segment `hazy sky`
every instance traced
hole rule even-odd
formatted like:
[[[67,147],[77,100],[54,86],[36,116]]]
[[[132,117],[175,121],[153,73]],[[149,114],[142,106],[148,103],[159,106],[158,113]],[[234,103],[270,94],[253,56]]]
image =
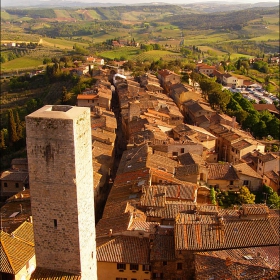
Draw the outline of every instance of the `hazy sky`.
[[[125,4],[146,3],[163,3],[178,4],[176,3],[184,4],[200,2],[222,2],[227,3],[227,2],[232,4],[233,2],[232,0],[61,0],[61,2],[74,2],[95,3],[120,3]],[[277,2],[280,0],[238,0],[234,2],[236,3],[249,3],[268,2]],[[49,0],[39,0],[39,2],[47,1],[51,1]]]
[[[108,3],[117,4],[115,3],[128,5],[133,4],[139,4],[156,3],[163,4],[161,3],[170,4],[186,4],[202,2],[220,2],[239,5],[237,4],[242,3],[249,3],[268,2],[272,2],[276,4],[277,5],[279,0],[234,0],[236,1],[230,0],[60,0],[59,3],[63,5],[63,3],[72,2],[82,2],[87,4],[96,3]],[[0,0],[1,6],[1,7],[8,6],[25,6],[25,7],[44,4],[44,2],[48,3],[48,6],[52,1],[55,5],[55,1],[51,0]]]

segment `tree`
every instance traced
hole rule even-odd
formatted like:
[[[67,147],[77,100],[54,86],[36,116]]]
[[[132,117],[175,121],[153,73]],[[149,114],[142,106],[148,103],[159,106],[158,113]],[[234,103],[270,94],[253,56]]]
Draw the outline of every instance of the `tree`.
[[[274,208],[279,208],[280,206],[280,198],[276,192],[274,192],[272,188],[266,185],[264,185],[262,194],[265,195],[265,201],[266,203]]]
[[[68,92],[66,87],[64,85],[62,89],[61,104],[65,105],[66,103],[67,105],[67,100],[68,102],[71,98],[71,94],[69,93]]]
[[[3,128],[0,133],[0,138],[1,136],[0,141],[0,149],[2,150],[6,149],[5,138],[5,131]]]
[[[239,190],[238,199],[241,204],[254,204],[255,202],[255,195],[251,193],[250,193],[249,189],[245,186],[241,186]]]
[[[19,140],[17,134],[16,127],[16,123],[15,123],[13,111],[10,109],[8,112],[8,126],[9,140],[11,145],[18,141]]]
[[[242,110],[238,111],[234,114],[236,117],[237,122],[242,125],[242,124],[246,118],[247,118],[248,114],[246,111]]]
[[[212,108],[213,108],[217,107],[223,111],[227,110],[226,109],[226,107],[230,100],[230,95],[225,91],[223,91],[219,89],[219,90],[212,92],[211,91],[208,95],[208,100]]]
[[[210,195],[211,203],[215,205],[216,205],[217,201],[216,203],[216,194],[214,188],[215,187],[211,187],[210,191]]]
[[[32,99],[34,98],[31,99],[27,102],[26,107],[27,114],[29,114],[35,111],[36,110],[38,105],[36,99]]]
[[[18,110],[16,113],[15,119],[16,127],[16,131],[18,139],[19,140],[23,138],[23,128],[19,117]]]

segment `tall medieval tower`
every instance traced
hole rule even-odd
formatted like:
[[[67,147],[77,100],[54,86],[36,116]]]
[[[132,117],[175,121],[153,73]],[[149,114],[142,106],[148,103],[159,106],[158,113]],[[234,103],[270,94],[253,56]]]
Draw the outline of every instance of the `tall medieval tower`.
[[[34,226],[35,248],[37,267],[78,274],[85,280],[97,280],[96,244],[95,239],[95,220],[93,183],[92,152],[90,117],[90,108],[56,105],[47,105],[36,111],[26,117],[27,149],[32,213]]]

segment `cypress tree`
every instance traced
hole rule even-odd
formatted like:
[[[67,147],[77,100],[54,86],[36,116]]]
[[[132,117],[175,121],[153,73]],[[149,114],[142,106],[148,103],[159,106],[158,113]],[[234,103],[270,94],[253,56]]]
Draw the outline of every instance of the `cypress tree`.
[[[0,137],[0,149],[5,149],[6,148],[5,139],[5,133],[3,129],[2,128],[0,135],[1,139]]]
[[[16,127],[16,131],[18,140],[22,139],[23,137],[23,130],[19,116],[18,111],[16,113],[15,119]]]
[[[16,123],[15,123],[13,111],[10,109],[8,113],[8,128],[9,138],[10,144],[12,144],[18,141],[16,126]]]

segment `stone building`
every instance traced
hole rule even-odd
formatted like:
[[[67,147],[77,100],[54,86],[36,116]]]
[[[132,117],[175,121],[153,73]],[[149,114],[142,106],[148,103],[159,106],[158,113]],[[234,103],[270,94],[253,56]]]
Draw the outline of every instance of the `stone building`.
[[[90,109],[82,107],[47,105],[26,117],[27,147],[30,181],[30,192],[32,200],[32,211],[34,226],[35,247],[37,266],[32,279],[42,279],[39,272],[46,273],[41,270],[62,272],[66,274],[76,275],[80,279],[97,279],[95,231],[94,195],[93,186],[92,150],[90,120]]]

